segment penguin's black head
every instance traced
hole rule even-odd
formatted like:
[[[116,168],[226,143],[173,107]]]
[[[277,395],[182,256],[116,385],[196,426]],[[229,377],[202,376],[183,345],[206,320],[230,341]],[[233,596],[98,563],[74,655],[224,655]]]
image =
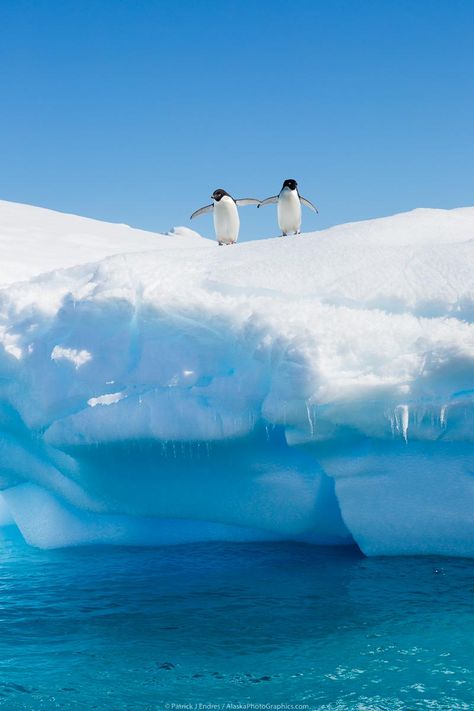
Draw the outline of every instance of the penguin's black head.
[[[221,189],[216,189],[213,193],[211,197],[211,198],[217,202],[219,202],[222,198],[223,197],[228,195],[228,194],[225,190]]]
[[[286,179],[283,184],[282,189],[286,187],[290,189],[291,190],[295,190],[297,187],[297,181],[293,179]]]

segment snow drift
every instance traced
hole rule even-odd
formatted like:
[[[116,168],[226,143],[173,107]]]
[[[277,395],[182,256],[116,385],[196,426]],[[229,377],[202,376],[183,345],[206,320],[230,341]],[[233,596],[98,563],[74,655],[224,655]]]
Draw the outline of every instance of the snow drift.
[[[474,557],[474,207],[447,211],[426,209],[283,239],[271,239],[222,248],[183,227],[165,236],[21,205],[0,202],[0,409],[1,523],[15,523],[30,544],[45,547],[105,542],[147,544],[210,540],[295,540],[328,544],[356,542],[366,554],[441,553]]]

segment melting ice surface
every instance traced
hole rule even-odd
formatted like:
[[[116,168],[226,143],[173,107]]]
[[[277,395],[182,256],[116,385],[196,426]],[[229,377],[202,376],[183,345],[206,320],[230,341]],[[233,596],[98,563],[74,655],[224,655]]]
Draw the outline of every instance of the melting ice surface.
[[[222,248],[183,227],[162,235],[0,201],[0,455],[1,521],[16,524],[27,542],[42,549],[88,543],[153,544],[208,541],[294,541],[334,545],[356,542],[365,554],[437,554],[474,556],[474,208],[443,210],[422,209],[382,219],[348,224],[294,238],[265,240]]]

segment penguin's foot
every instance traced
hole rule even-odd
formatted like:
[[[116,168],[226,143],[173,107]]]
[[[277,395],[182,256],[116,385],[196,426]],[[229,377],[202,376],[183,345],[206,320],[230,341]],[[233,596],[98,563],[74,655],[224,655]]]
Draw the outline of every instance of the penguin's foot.
[[[224,243],[222,242],[218,242],[218,246],[224,246]]]
[[[286,232],[282,232],[282,237],[286,237],[287,235],[287,233]]]

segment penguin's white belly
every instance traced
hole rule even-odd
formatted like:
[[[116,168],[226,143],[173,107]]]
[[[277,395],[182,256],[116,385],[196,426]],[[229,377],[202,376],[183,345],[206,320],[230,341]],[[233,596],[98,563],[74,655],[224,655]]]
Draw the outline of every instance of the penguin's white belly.
[[[238,237],[240,222],[237,207],[234,201],[229,196],[223,196],[220,201],[214,203],[213,217],[217,241],[226,244],[230,244],[236,242]]]
[[[301,205],[299,196],[296,190],[290,190],[286,188],[282,190],[279,197],[277,209],[278,215],[278,224],[283,233],[290,234],[298,232],[301,225]]]

